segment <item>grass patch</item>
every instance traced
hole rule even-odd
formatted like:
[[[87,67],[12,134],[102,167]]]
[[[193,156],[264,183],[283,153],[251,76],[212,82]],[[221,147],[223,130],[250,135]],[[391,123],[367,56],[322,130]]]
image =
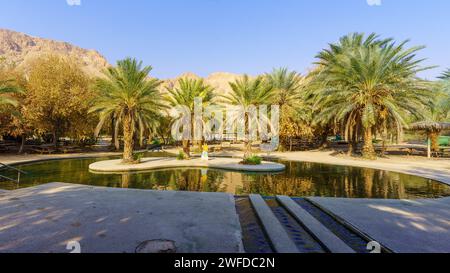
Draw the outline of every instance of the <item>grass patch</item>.
[[[176,156],[177,160],[188,160],[189,158],[187,154],[182,151],[180,151],[177,156],[177,158]]]
[[[141,161],[144,157],[145,153],[141,152],[139,153],[137,153],[133,154],[133,157],[134,163],[141,163]]]
[[[252,155],[252,156],[243,159],[243,161],[241,163],[241,164],[246,165],[261,165],[262,163],[262,159],[261,157],[256,155]]]

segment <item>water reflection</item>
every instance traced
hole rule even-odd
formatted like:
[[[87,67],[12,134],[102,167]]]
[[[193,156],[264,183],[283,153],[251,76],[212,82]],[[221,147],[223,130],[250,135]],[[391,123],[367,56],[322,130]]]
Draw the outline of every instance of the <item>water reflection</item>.
[[[397,199],[432,198],[450,196],[450,187],[431,180],[413,176],[377,170],[352,167],[327,165],[310,163],[283,162],[287,167],[285,172],[277,174],[258,174],[242,173],[203,169],[178,169],[136,173],[112,174],[96,174],[88,171],[88,165],[100,159],[48,161],[38,164],[19,166],[28,173],[19,184],[0,182],[0,188],[11,189],[26,187],[53,182],[62,182],[98,186],[141,189],[190,191],[205,192],[225,192],[237,195],[243,195],[254,193],[270,196],[278,195],[299,196],[318,196],[356,198],[382,198]]]

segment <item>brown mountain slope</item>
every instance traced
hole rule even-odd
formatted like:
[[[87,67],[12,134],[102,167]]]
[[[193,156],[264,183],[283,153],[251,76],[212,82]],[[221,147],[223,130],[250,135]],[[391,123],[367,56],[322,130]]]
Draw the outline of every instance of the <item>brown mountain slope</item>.
[[[106,59],[101,54],[94,50],[88,50],[69,44],[69,43],[34,37],[22,33],[0,28],[0,63],[15,65],[26,70],[29,63],[34,59],[45,54],[58,54],[71,57],[79,61],[85,72],[93,76],[99,76],[104,69],[110,65]],[[229,82],[241,77],[237,74],[220,72],[214,73],[205,78],[205,82],[216,89],[216,94],[222,94],[230,92]],[[197,79],[201,78],[193,73],[188,72],[183,74],[176,78],[172,79],[166,79],[160,89],[164,91],[166,86],[176,85],[179,78],[190,78]]]
[[[216,94],[220,94],[222,95],[231,92],[231,89],[228,82],[232,82],[242,76],[237,74],[221,72],[217,72],[209,75],[209,76],[203,79],[205,83],[212,86],[215,90]],[[179,79],[183,78],[194,79],[200,79],[201,77],[191,72],[187,72],[173,79],[165,79],[161,87],[161,91],[165,91],[166,87],[173,86],[177,87],[177,83]]]
[[[21,33],[4,29],[0,29],[0,59],[7,64],[17,65],[20,68],[27,69],[27,64],[37,57],[46,54],[58,54],[71,57],[80,62],[81,65],[87,74],[95,76],[99,75],[101,71],[109,65],[106,59],[96,51],[83,49],[65,42],[61,42],[52,40],[34,37]]]

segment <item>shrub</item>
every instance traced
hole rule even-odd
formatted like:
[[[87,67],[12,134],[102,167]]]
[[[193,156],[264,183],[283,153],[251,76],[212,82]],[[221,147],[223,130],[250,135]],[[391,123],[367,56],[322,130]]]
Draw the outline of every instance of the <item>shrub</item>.
[[[158,139],[153,139],[151,143],[151,145],[157,146],[162,144],[160,140]]]
[[[252,155],[252,156],[245,158],[244,159],[241,163],[241,164],[246,165],[261,165],[262,161],[262,159],[261,157],[256,155]]]
[[[182,151],[181,150],[177,156],[177,160],[187,160],[188,158],[188,156]]]
[[[140,152],[142,153],[137,153],[133,154],[133,160],[138,163],[140,163],[142,159],[143,157],[144,159],[144,153]]]

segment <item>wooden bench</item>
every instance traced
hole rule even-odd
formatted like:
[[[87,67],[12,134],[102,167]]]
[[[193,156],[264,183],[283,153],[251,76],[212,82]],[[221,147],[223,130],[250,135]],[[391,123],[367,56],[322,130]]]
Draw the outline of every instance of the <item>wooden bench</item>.
[[[57,152],[57,151],[53,145],[51,146],[34,146],[29,149],[30,151],[41,154],[52,154]]]

